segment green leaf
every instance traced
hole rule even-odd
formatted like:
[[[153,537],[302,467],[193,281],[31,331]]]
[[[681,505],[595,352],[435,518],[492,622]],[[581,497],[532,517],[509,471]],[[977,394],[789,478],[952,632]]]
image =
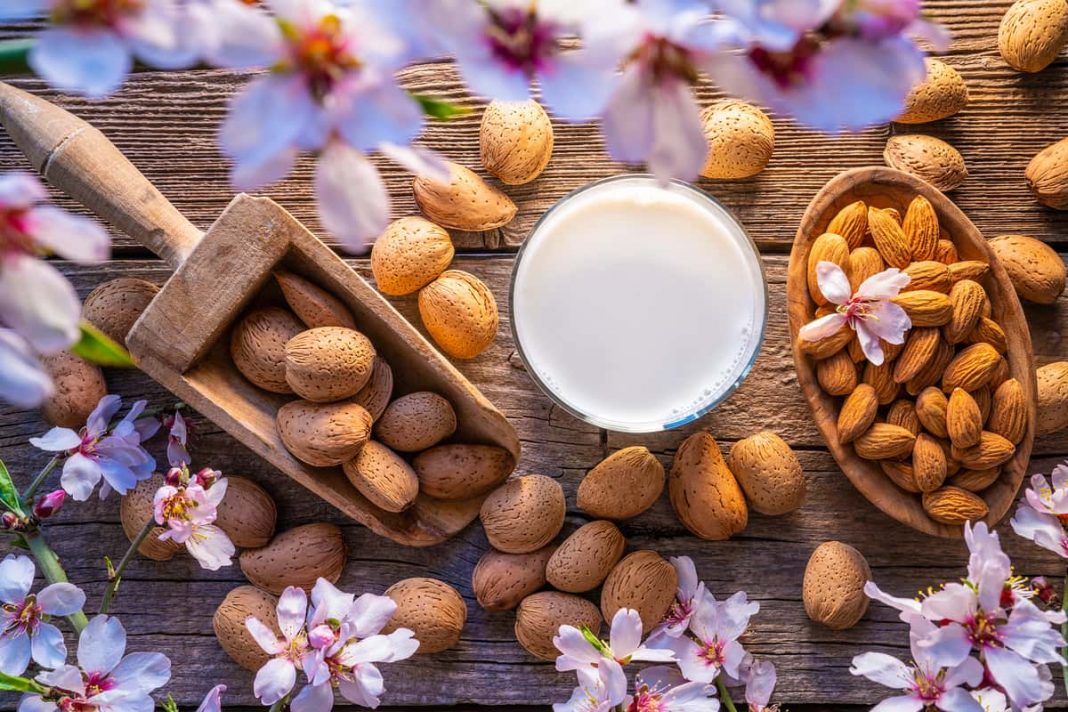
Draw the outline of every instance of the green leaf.
[[[472,109],[456,104],[424,95],[412,93],[412,96],[421,106],[425,114],[433,118],[441,120],[447,120],[467,115],[472,113]]]
[[[29,39],[16,39],[0,41],[0,73],[7,75],[32,75],[33,71],[29,65],[28,56],[34,41]]]
[[[23,510],[21,509],[18,491],[13,482],[9,472],[5,464],[0,459],[0,502],[7,508],[20,516],[24,516]]]
[[[71,349],[72,353],[87,361],[103,366],[116,367],[134,367],[135,365],[130,355],[125,348],[114,341],[90,323],[82,321],[80,325],[81,331],[81,338]]]
[[[42,686],[30,679],[0,673],[0,691],[27,692],[41,692]]]

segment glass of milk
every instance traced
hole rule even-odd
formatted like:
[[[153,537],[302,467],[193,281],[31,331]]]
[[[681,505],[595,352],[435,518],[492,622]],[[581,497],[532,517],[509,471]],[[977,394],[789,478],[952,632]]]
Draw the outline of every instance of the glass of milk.
[[[723,400],[744,380],[759,352],[767,316],[767,288],[759,253],[739,222],[715,199],[691,185],[677,181],[661,187],[651,175],[623,175],[594,182],[565,196],[541,217],[517,255],[510,288],[511,322],[517,350],[531,376],[553,401],[580,419],[607,430],[641,433],[667,430],[699,418]]]

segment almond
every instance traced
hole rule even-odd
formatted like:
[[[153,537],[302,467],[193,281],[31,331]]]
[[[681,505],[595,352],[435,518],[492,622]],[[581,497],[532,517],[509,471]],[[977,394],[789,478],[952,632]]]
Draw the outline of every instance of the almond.
[[[258,670],[269,661],[270,657],[261,647],[246,627],[246,620],[251,617],[255,617],[277,636],[281,637],[276,614],[277,598],[253,586],[243,585],[230,590],[213,614],[212,625],[215,636],[224,652],[243,669],[254,672]]]
[[[982,422],[986,423],[990,414],[992,403],[992,391],[990,386],[986,385],[976,390],[970,394],[977,404],[979,408]]]
[[[904,428],[915,435],[919,435],[922,427],[916,414],[915,406],[912,401],[905,399],[901,399],[894,402],[887,411],[886,418],[886,422],[892,425],[896,425]]]
[[[935,137],[917,134],[891,136],[884,149],[884,159],[887,165],[915,176],[924,180],[939,190],[947,192],[957,187],[967,178],[968,172],[962,156],[953,146]]]
[[[961,463],[964,468],[980,470],[994,467],[1004,463],[1011,459],[1015,452],[1015,448],[1012,442],[997,434],[987,431],[983,431],[978,444],[967,449],[953,448],[952,453],[953,458]]]
[[[419,478],[421,491],[434,498],[448,500],[469,499],[486,493],[504,481],[515,467],[515,459],[509,451],[496,446],[468,444],[448,444],[436,446],[421,453],[414,458],[413,467]]]
[[[517,206],[507,195],[488,184],[470,169],[449,161],[450,180],[446,182],[421,176],[412,181],[415,200],[420,209],[430,221],[446,228],[471,231],[484,231],[502,227],[513,219],[517,211]]]
[[[274,535],[277,519],[277,509],[273,498],[258,484],[244,477],[227,474],[227,487],[225,496],[218,506],[215,524],[225,532],[235,546],[239,548],[257,548],[265,546]]]
[[[352,402],[365,408],[371,416],[373,421],[377,421],[381,416],[391,400],[394,384],[392,369],[381,355],[376,355],[373,363],[371,376],[366,385],[353,397]]]
[[[997,365],[992,373],[989,381],[987,385],[990,388],[995,389],[1011,377],[1011,371],[1009,367],[1008,362],[1003,355],[999,360]]]
[[[858,456],[870,460],[883,460],[908,455],[912,452],[917,437],[904,428],[886,423],[874,423],[868,430],[854,440],[854,447]]]
[[[341,530],[336,525],[327,523],[314,523],[293,528],[279,534],[262,548],[245,550],[240,554],[239,561],[242,573],[256,586],[278,596],[287,586],[298,586],[309,592],[319,578],[324,578],[334,584],[339,580],[346,561],[346,549]]]
[[[484,109],[480,127],[480,157],[482,165],[490,173],[507,185],[518,185],[531,182],[539,176],[548,164],[554,145],[554,136],[551,121],[543,108],[535,101],[506,101],[494,100]]]
[[[847,444],[869,428],[874,421],[878,410],[878,399],[874,388],[869,384],[863,384],[858,385],[851,395],[846,398],[839,413],[837,423],[838,437],[840,444]]]
[[[999,478],[1001,471],[1001,467],[994,467],[982,470],[962,470],[948,480],[947,484],[954,487],[958,487],[973,492],[980,492],[991,486]]]
[[[946,413],[947,432],[954,447],[961,449],[968,448],[978,444],[983,428],[983,421],[980,409],[976,402],[967,392],[960,388],[955,388],[949,398]]]
[[[413,216],[392,221],[374,243],[371,253],[371,267],[377,287],[384,294],[395,296],[411,294],[435,280],[446,270],[454,257],[455,251],[449,233],[442,227],[421,217]]]
[[[842,350],[828,358],[817,362],[816,366],[817,380],[824,391],[835,396],[842,396],[851,393],[857,385],[858,379],[857,369],[852,359],[846,350]]]
[[[969,96],[967,87],[958,71],[940,60],[932,58],[926,58],[926,78],[921,82],[913,86],[905,101],[905,110],[893,121],[897,123],[914,124],[926,123],[945,119],[961,111],[967,103]]]
[[[1061,0],[1017,0],[1010,7],[1002,19],[998,33],[998,48],[1005,61],[1016,70],[1027,72],[1039,72],[1054,62],[1068,40],[1068,6]]]
[[[696,536],[708,540],[723,540],[743,530],[748,523],[748,511],[744,497],[736,479],[729,469],[714,438],[708,432],[700,431],[688,437],[677,450],[668,480],[670,501],[681,523]]]
[[[41,404],[41,413],[45,420],[52,425],[77,431],[83,427],[98,404],[108,393],[107,383],[101,368],[65,351],[52,354],[42,355],[39,360],[53,381],[53,393]]]
[[[419,481],[416,474],[404,459],[383,444],[369,440],[360,450],[356,457],[343,464],[343,471],[353,486],[374,505],[386,511],[395,513],[403,511],[411,506],[419,492]]]
[[[305,329],[303,325],[290,311],[275,307],[254,310],[238,322],[231,336],[230,351],[234,364],[241,373],[256,386],[274,393],[289,394],[294,392],[285,379],[285,345]]]
[[[483,503],[480,512],[480,518],[488,540],[493,547],[507,553],[528,553],[541,548],[553,540],[563,526],[566,510],[566,505],[562,488],[556,480],[542,475],[527,475],[512,479],[489,495]]]
[[[1007,337],[1003,329],[994,321],[987,317],[980,317],[975,326],[965,340],[970,343],[987,343],[994,347],[998,352],[1004,354],[1007,350]]]
[[[1041,304],[1054,304],[1066,288],[1066,266],[1060,255],[1047,244],[1032,237],[1021,235],[1006,235],[995,238],[988,243],[1007,272],[1016,292],[1022,299]],[[1068,174],[1068,151],[1066,151],[1066,174]]]
[[[841,236],[831,233],[824,233],[815,240],[810,249],[808,257],[807,282],[811,298],[818,305],[824,305],[829,302],[819,289],[817,273],[817,269],[820,262],[832,262],[844,270],[848,269],[849,247],[845,239]]]
[[[891,460],[883,460],[879,462],[882,472],[898,487],[907,492],[914,493],[919,493],[921,491],[917,482],[912,464],[907,462],[899,462]]]
[[[868,226],[877,249],[888,266],[902,269],[908,266],[912,260],[912,251],[911,246],[902,226],[884,211],[873,207],[869,207],[868,214]]]
[[[277,430],[286,449],[295,457],[305,463],[318,468],[339,465],[353,458],[369,439],[372,422],[371,416],[363,407],[350,402],[319,404],[298,400],[286,404],[279,408],[276,418]]]
[[[290,388],[303,399],[316,403],[327,403],[339,401],[354,396],[369,382],[374,364],[375,350],[369,339],[358,331],[344,327],[319,327],[304,331],[291,339],[285,346],[285,379]]]
[[[141,481],[127,491],[120,501],[120,521],[127,538],[131,543],[137,538],[148,521],[154,517],[154,495],[164,483],[162,474],[154,474],[149,478]],[[155,561],[169,561],[184,547],[170,539],[160,541],[159,536],[168,530],[163,527],[154,527],[141,543],[138,549],[139,554]]]
[[[355,329],[356,325],[351,312],[339,299],[310,281],[288,271],[276,269],[273,274],[289,307],[308,328],[327,327],[340,327]]]
[[[962,342],[972,330],[980,317],[987,299],[985,291],[979,283],[969,280],[962,280],[953,285],[949,295],[950,302],[953,306],[953,313],[950,322],[944,326],[943,332],[947,342],[951,344],[956,344]]]
[[[988,514],[989,510],[985,502],[972,492],[953,486],[947,486],[938,490],[924,494],[922,500],[923,508],[934,521],[949,525],[962,525],[966,522],[980,520]]]
[[[817,341],[809,341],[798,337],[798,343],[800,351],[817,361],[831,357],[846,347],[854,337],[854,332],[849,328],[844,326],[833,334]]]
[[[916,415],[925,429],[937,437],[942,438],[949,437],[947,420],[948,400],[940,388],[928,387],[918,394],[916,405]]]
[[[987,423],[987,429],[1005,438],[1015,445],[1020,443],[1026,433],[1028,424],[1028,407],[1022,384],[1014,378],[1010,378],[1000,385],[993,395],[990,413]]]
[[[795,453],[781,437],[770,431],[763,431],[736,442],[730,450],[728,468],[735,476],[746,496],[750,506],[759,513],[770,515],[780,515],[800,508],[804,502],[806,494],[806,485],[803,470]]]
[[[909,284],[904,287],[902,291],[909,291],[928,290],[948,294],[952,286],[952,280],[950,276],[950,268],[941,262],[932,260],[914,262],[902,271],[911,278]]]
[[[82,306],[82,318],[95,326],[107,336],[120,345],[125,345],[126,338],[134,324],[160,290],[155,284],[142,279],[127,277],[122,277],[102,283],[92,290],[86,297]]]
[[[472,590],[480,606],[485,609],[496,611],[513,609],[525,598],[544,586],[546,582],[545,572],[547,563],[557,546],[551,544],[533,552],[525,554],[508,554],[491,549],[482,555],[472,574]]]
[[[906,391],[911,395],[917,395],[926,388],[939,382],[946,368],[954,354],[954,348],[941,340],[938,351],[928,363],[913,379],[906,383]]]
[[[959,260],[958,253],[954,244],[950,239],[940,238],[936,247],[935,259],[948,265],[951,265]]]
[[[560,654],[553,641],[561,625],[569,625],[579,629],[588,628],[597,636],[603,623],[597,606],[585,599],[575,595],[553,591],[543,591],[527,596],[519,605],[516,615],[514,630],[517,640],[527,652],[544,660],[553,661]]]
[[[865,583],[871,579],[870,567],[860,552],[853,547],[837,541],[830,541],[822,544],[815,549],[807,563],[804,574],[802,597],[806,613],[810,619],[833,630],[843,630],[853,627],[863,616],[869,606],[869,599],[864,590]]]
[[[855,293],[868,278],[885,270],[886,266],[880,254],[874,247],[861,247],[854,248],[850,253],[848,263],[847,272],[850,281],[851,291]]]
[[[1037,201],[1045,206],[1060,210],[1068,209],[1068,137],[1040,151],[1030,162],[1025,173],[1028,184]]]
[[[704,134],[708,142],[708,150],[701,175],[713,179],[737,179],[751,177],[761,172],[770,160],[775,146],[775,134],[773,124],[766,114],[756,106],[740,101],[728,99],[717,101],[702,111],[701,118]]]
[[[614,524],[605,520],[598,520],[583,525],[563,541],[547,563],[545,574],[549,584],[559,590],[571,593],[579,593],[589,591],[601,584],[622,557],[626,543],[622,534]]]
[[[950,392],[955,388],[962,388],[967,391],[974,391],[986,384],[989,380],[1001,357],[993,346],[986,343],[977,343],[969,346],[960,351],[949,363],[942,378],[943,391]]]
[[[868,207],[863,201],[856,201],[841,209],[832,219],[825,231],[842,236],[847,242],[851,250],[859,249],[867,233],[868,227],[867,221]]]
[[[375,424],[375,435],[381,442],[394,450],[402,452],[417,452],[425,450],[437,444],[454,433],[457,427],[457,416],[450,402],[436,393],[426,391],[418,391],[398,398],[389,405]]]
[[[922,327],[941,326],[949,322],[953,316],[953,306],[946,294],[929,290],[917,290],[899,293],[892,301],[902,307],[910,318],[913,327]]]
[[[940,232],[938,218],[932,205],[923,195],[917,195],[910,203],[903,221],[902,227],[912,252],[912,260],[933,260],[935,255]]]
[[[885,359],[882,364],[878,366],[870,362],[866,364],[862,382],[872,385],[875,390],[879,405],[887,405],[895,400],[900,392],[900,385],[893,380],[894,363]]]
[[[410,629],[419,643],[417,654],[432,654],[454,647],[459,643],[467,618],[466,604],[458,592],[451,586],[436,579],[424,577],[413,577],[396,582],[385,591],[385,595],[394,601],[397,607],[381,633],[388,634],[402,628]]]
[[[940,329],[932,327],[912,329],[905,344],[903,351],[895,361],[893,367],[893,382],[903,384],[913,379],[938,353],[941,336]]]
[[[448,355],[460,359],[468,359],[476,357],[492,344],[498,330],[499,318],[496,300],[487,286],[475,276],[463,271],[449,270],[421,290],[418,299],[419,312],[425,326],[437,345]]]
[[[1054,362],[1036,369],[1037,397],[1037,415],[1036,430],[1039,435],[1054,433],[1068,427],[1068,362]]]
[[[579,484],[576,497],[577,507],[590,516],[618,521],[633,518],[645,511],[658,499],[664,487],[665,479],[664,466],[643,446],[633,446],[619,450],[602,461],[588,472]]]
[[[625,608],[637,611],[641,619],[644,635],[661,622],[674,601],[678,582],[675,568],[654,551],[643,550],[633,552],[622,559],[610,572],[604,582],[601,594],[601,613],[605,621],[611,621],[618,610]]]
[[[947,266],[952,284],[966,279],[978,282],[985,277],[989,270],[989,265],[985,262],[977,260],[967,260],[954,263]]]

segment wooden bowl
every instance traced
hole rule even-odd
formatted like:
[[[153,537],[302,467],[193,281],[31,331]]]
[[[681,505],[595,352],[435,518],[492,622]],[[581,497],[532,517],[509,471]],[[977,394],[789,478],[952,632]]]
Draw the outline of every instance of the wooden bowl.
[[[1026,433],[995,484],[980,493],[990,510],[984,521],[993,527],[1013,505],[1029,461],[1035,433],[1036,386],[1030,335],[1019,301],[1010,280],[978,229],[953,202],[931,185],[903,172],[883,167],[849,169],[828,182],[812,200],[802,218],[791,253],[787,285],[790,332],[798,380],[820,430],[842,471],[864,496],[886,514],[919,531],[942,537],[961,537],[963,527],[944,525],[931,519],[921,505],[920,496],[900,489],[887,478],[877,463],[860,458],[851,446],[838,444],[837,419],[841,400],[824,392],[817,381],[814,365],[799,349],[798,330],[813,318],[815,306],[808,292],[806,280],[808,254],[812,244],[840,209],[858,199],[880,208],[895,207],[903,216],[912,197],[924,195],[934,207],[940,223],[953,241],[962,260],[975,259],[989,263],[991,270],[984,282],[991,302],[992,316],[1005,330],[1009,347],[1006,354],[1012,376],[1022,384],[1030,408]]]

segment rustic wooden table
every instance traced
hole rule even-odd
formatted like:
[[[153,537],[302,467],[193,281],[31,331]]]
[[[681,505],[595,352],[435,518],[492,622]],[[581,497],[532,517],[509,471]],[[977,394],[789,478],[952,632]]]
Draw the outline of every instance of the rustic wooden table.
[[[784,285],[788,250],[803,209],[820,185],[845,168],[881,163],[885,138],[896,130],[932,133],[958,146],[968,163],[970,178],[952,196],[988,238],[1009,232],[1036,235],[1068,253],[1068,214],[1041,208],[1031,199],[1022,176],[1028,160],[1045,145],[1068,134],[1068,57],[1037,75],[1020,75],[1005,66],[996,50],[997,26],[1009,0],[938,0],[927,3],[930,14],[952,28],[955,38],[947,61],[960,70],[972,91],[969,106],[954,119],[920,127],[881,127],[857,135],[821,136],[776,119],[777,149],[767,171],[749,181],[700,183],[739,216],[761,248],[771,291],[766,343],[746,384],[708,417],[684,431],[637,438],[599,431],[554,408],[524,372],[509,335],[507,296],[514,252],[543,210],[576,186],[626,169],[606,159],[595,127],[557,124],[556,153],[540,180],[508,191],[521,206],[517,220],[503,229],[483,234],[456,234],[457,266],[486,280],[501,306],[502,323],[497,341],[483,356],[457,365],[515,423],[525,448],[518,472],[538,472],[560,479],[573,505],[576,485],[585,471],[618,447],[644,443],[668,464],[678,443],[695,427],[708,428],[723,447],[760,429],[773,428],[797,450],[808,476],[810,499],[800,511],[775,519],[754,514],[745,532],[728,542],[703,542],[687,535],[663,497],[650,511],[622,526],[630,547],[691,556],[717,596],[743,589],[762,604],[747,646],[774,661],[780,673],[776,699],[796,709],[875,703],[886,691],[848,673],[849,661],[859,651],[878,650],[908,658],[906,629],[889,609],[876,605],[852,631],[834,632],[808,622],[799,598],[806,558],[820,542],[836,538],[860,548],[882,587],[904,595],[962,575],[966,555],[962,542],[937,540],[915,533],[879,513],[852,489],[827,452],[797,388],[786,328]],[[256,479],[278,499],[282,527],[327,519],[343,525],[351,559],[339,584],[350,591],[380,591],[397,579],[420,574],[440,578],[462,591],[470,614],[458,648],[387,667],[388,705],[542,705],[567,698],[573,679],[525,653],[512,638],[512,613],[489,613],[478,608],[470,591],[470,573],[488,543],[477,524],[446,544],[425,550],[405,548],[374,536],[282,476],[204,419],[195,417],[194,462]],[[197,225],[206,229],[231,198],[226,165],[215,148],[215,133],[229,97],[247,79],[242,74],[204,70],[136,75],[117,96],[93,103],[51,93],[35,81],[19,81],[94,123]],[[244,582],[237,567],[207,573],[185,556],[164,564],[138,559],[130,567],[114,612],[123,618],[134,650],[162,650],[175,662],[171,690],[181,705],[195,705],[211,683],[226,682],[228,704],[252,706],[251,677],[225,657],[211,633],[211,613],[227,591]],[[104,585],[103,556],[118,556],[128,544],[119,525],[117,497],[67,507],[48,530],[74,581],[87,588],[91,606],[99,601]],[[162,284],[168,268],[123,235],[115,234],[113,261],[93,268],[59,263],[83,295],[104,279],[137,275]],[[47,427],[37,414],[0,408],[0,455],[17,477],[38,470],[45,458],[26,442]],[[1068,358],[1068,297],[1055,306],[1027,308],[1038,363]],[[478,112],[460,120],[429,125],[423,141],[455,161],[478,167]],[[264,191],[316,230],[310,163],[304,160],[288,179]],[[411,68],[404,80],[413,89],[478,107],[463,91],[450,64],[444,63]],[[1064,564],[1002,527],[1002,535],[1020,573],[1061,577]],[[147,398],[156,406],[172,402],[170,395],[138,372],[110,372],[110,389],[128,399]],[[1044,473],[1068,454],[1068,432],[1037,441],[1031,471]],[[396,216],[415,213],[408,177],[385,165]],[[9,140],[0,134],[0,171],[28,166]],[[396,308],[418,324],[414,299],[396,299]],[[0,27],[0,36],[23,36],[30,26]],[[565,528],[579,527],[585,517],[572,508]],[[369,275],[366,260],[353,261],[360,274]],[[715,93],[705,87],[701,100],[710,101]],[[78,209],[59,194],[58,203]]]

